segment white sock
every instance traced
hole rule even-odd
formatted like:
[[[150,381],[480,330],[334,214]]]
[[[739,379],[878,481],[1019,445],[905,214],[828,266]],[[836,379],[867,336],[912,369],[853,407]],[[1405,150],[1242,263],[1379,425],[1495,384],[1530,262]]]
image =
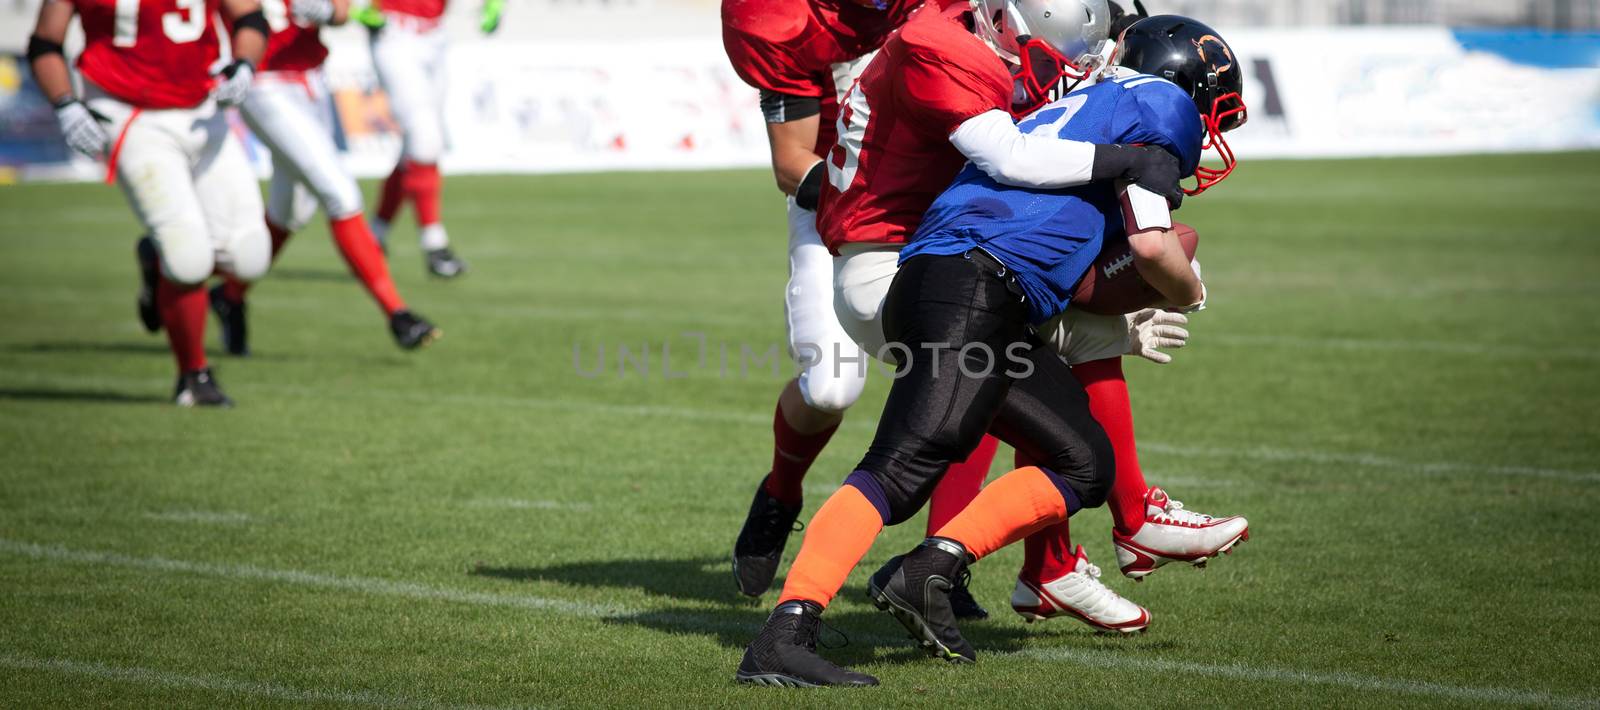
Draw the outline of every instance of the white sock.
[[[431,251],[445,248],[449,246],[449,240],[445,229],[441,222],[421,227],[419,231],[421,248],[426,251]]]

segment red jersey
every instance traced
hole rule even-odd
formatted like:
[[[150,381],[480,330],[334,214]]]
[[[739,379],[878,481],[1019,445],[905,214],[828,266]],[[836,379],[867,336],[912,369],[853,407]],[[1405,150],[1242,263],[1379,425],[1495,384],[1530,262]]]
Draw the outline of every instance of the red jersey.
[[[265,53],[259,69],[263,71],[305,71],[321,66],[328,54],[328,50],[320,38],[320,27],[313,25],[304,27],[293,21],[287,7],[289,0],[263,0],[262,7],[271,31]]]
[[[77,64],[84,76],[111,95],[134,106],[155,109],[195,107],[204,101],[215,84],[208,71],[220,55],[220,44],[212,19],[219,12],[220,0],[72,0],[85,33],[85,46]]]
[[[448,0],[378,0],[377,5],[382,11],[401,14],[426,19],[436,19],[441,17],[445,11]]]
[[[921,5],[924,0],[888,0],[885,10],[865,7],[852,0],[722,0],[723,38],[726,52],[737,74],[753,88],[790,96],[819,98],[822,102],[821,122],[815,152],[823,158],[834,141],[838,90],[834,85],[833,65],[859,58],[873,51]]]
[[[949,135],[965,120],[991,110],[1008,110],[1012,99],[1013,79],[998,55],[966,28],[965,6],[953,6],[941,12],[923,12],[912,17],[898,34],[888,40],[847,97],[838,120],[839,141],[828,155],[828,184],[823,187],[817,219],[821,238],[835,254],[842,243],[904,243],[918,226],[925,211],[956,176],[967,160],[950,142]]]

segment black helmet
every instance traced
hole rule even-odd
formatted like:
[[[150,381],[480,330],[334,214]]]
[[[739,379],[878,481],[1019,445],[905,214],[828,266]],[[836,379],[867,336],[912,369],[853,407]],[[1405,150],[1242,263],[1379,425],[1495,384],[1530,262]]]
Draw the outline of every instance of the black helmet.
[[[1173,15],[1161,15],[1141,19],[1127,28],[1119,39],[1115,64],[1171,81],[1191,96],[1203,120],[1207,133],[1206,149],[1215,148],[1222,154],[1224,166],[1221,170],[1202,167],[1196,172],[1201,184],[1189,194],[1198,194],[1219,182],[1233,171],[1235,164],[1233,154],[1221,134],[1235,129],[1247,122],[1247,110],[1242,97],[1243,81],[1242,70],[1232,49],[1214,29],[1194,19]]]

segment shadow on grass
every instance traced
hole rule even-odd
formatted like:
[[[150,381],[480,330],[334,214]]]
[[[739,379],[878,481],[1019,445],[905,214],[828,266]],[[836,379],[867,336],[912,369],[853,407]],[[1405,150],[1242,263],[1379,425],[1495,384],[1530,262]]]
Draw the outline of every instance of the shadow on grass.
[[[9,345],[4,350],[11,352],[29,354],[73,354],[156,355],[169,358],[171,352],[165,338],[158,334],[143,342],[123,341],[47,341]],[[252,353],[247,359],[259,361],[291,361],[299,358],[285,354],[270,354]],[[208,346],[205,351],[208,358],[213,358],[224,363],[245,359],[224,353]]]
[[[33,388],[0,388],[0,400],[16,400],[50,402],[132,403],[163,403],[167,401],[167,397],[152,393],[148,394],[136,394],[102,390],[72,390]]]
[[[745,597],[735,590],[728,559],[703,558],[651,559],[566,563],[541,568],[476,566],[469,574],[515,581],[543,581],[585,587],[635,590],[680,600],[725,605],[721,608],[678,607],[649,610],[606,618],[607,623],[641,626],[665,633],[708,635],[727,648],[743,648],[765,622],[782,580],[761,600]],[[826,623],[836,631],[824,631],[822,643],[829,646],[836,645],[842,636],[850,641],[846,647],[823,652],[831,659],[847,664],[875,660],[874,648],[904,646],[904,654],[892,653],[888,661],[925,659],[890,615],[865,608],[834,609],[825,616]],[[1025,649],[1029,631],[1013,624],[970,622],[962,626],[964,635],[984,653],[1007,652]],[[857,585],[842,590],[838,598],[865,601],[865,589]]]

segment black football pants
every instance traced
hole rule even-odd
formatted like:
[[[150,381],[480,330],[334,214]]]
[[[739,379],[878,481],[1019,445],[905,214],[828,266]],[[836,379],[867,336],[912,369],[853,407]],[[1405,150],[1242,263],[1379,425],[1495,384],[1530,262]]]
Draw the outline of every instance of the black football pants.
[[[870,475],[881,489],[888,525],[905,521],[919,511],[951,462],[965,459],[988,431],[1012,446],[1049,473],[1070,503],[1083,507],[1099,507],[1108,496],[1114,476],[1114,459],[1108,436],[1090,414],[1086,392],[1057,354],[1033,338],[1027,324],[1028,313],[1020,287],[999,262],[978,249],[959,256],[916,256],[903,263],[887,295],[883,315],[884,330],[899,363],[874,441],[855,473]]]

